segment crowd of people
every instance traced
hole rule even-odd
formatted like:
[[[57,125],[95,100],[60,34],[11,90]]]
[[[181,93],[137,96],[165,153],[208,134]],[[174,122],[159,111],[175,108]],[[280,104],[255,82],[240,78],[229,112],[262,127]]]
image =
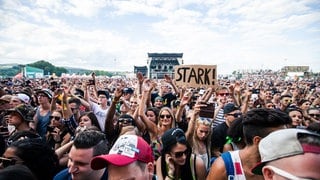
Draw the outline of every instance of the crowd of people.
[[[219,79],[217,87],[179,87],[171,77],[166,75],[162,80],[148,79],[140,73],[133,79],[120,78],[116,79],[97,77],[93,73],[90,79],[73,77],[67,78],[29,79],[15,80],[9,79],[1,80],[0,99],[0,172],[0,179],[26,179],[49,180],[79,179],[90,180],[107,179],[156,179],[161,180],[184,179],[273,179],[277,177],[292,179],[320,179],[320,115],[320,82],[316,80],[283,80],[274,76],[248,77],[238,80]]]

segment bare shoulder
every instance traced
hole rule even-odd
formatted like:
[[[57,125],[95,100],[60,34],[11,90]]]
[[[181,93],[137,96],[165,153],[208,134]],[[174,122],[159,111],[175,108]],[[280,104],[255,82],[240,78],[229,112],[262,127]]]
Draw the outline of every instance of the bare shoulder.
[[[226,179],[226,171],[225,164],[222,158],[220,157],[218,157],[214,162],[211,167],[209,173],[207,177],[207,180],[221,180],[219,179],[224,180]]]

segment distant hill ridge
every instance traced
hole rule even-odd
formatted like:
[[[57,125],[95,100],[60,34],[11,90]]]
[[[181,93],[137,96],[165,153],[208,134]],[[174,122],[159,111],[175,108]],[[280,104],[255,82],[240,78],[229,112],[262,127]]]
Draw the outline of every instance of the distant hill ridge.
[[[61,67],[67,69],[69,73],[85,72],[92,71],[93,71],[93,70],[81,68],[67,67],[63,67],[63,66]],[[11,68],[15,66],[24,66],[28,64],[9,63],[7,64],[0,64],[0,68]]]

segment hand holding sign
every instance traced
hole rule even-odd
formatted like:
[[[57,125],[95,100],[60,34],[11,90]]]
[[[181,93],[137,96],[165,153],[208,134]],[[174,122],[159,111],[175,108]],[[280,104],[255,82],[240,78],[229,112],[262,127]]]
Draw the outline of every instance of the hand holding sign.
[[[217,83],[216,74],[216,65],[181,65],[175,67],[175,78],[176,84],[181,86],[184,85],[191,87],[210,87],[214,88],[215,87]]]

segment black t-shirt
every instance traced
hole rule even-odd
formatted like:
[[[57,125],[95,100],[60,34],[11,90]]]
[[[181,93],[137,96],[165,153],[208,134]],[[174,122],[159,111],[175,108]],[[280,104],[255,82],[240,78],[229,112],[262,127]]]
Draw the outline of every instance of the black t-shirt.
[[[220,152],[224,151],[223,150],[223,147],[226,142],[227,131],[229,127],[227,126],[226,122],[224,122],[220,124],[213,129],[211,140],[211,144],[212,148],[220,148]]]

